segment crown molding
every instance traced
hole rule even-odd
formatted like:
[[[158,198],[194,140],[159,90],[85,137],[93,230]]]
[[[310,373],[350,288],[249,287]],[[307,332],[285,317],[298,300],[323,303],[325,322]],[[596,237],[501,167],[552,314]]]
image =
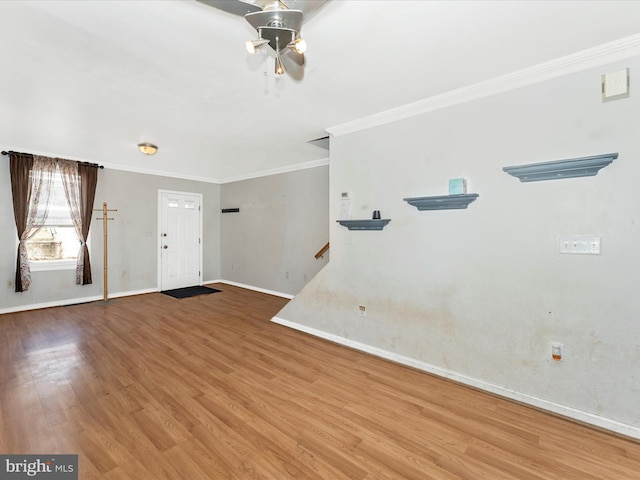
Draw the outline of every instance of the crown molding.
[[[285,166],[272,169],[254,172],[246,174],[223,178],[218,183],[222,184],[245,180],[269,176],[273,175],[286,173],[329,165],[329,157],[326,158]]]
[[[630,58],[640,56],[640,33],[592,48],[578,52],[482,82],[460,88],[402,106],[328,128],[327,132],[336,137],[353,133],[415,116],[503,93],[520,88],[576,73]]]
[[[146,168],[140,168],[106,162],[102,164],[108,169],[151,175],[160,176],[206,183],[218,184],[222,184],[262,177],[290,172],[329,165],[329,158],[322,159],[280,167],[272,169],[234,176],[221,179],[197,176]]]
[[[164,171],[150,168],[140,168],[127,165],[106,162],[102,162],[106,170],[107,169],[116,170],[120,171],[165,177],[207,183],[219,184],[220,180],[218,179],[193,175],[184,174],[177,172]]]

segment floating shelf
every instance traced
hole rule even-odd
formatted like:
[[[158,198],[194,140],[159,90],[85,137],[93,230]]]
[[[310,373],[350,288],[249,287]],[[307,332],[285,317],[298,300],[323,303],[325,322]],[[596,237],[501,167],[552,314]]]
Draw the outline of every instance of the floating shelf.
[[[606,154],[540,163],[517,166],[504,167],[503,171],[515,177],[519,178],[521,182],[527,182],[598,175],[598,171],[609,164],[618,157],[618,153]]]
[[[382,230],[390,221],[390,219],[366,219],[362,220],[337,220],[337,222],[346,227],[350,230]]]
[[[462,194],[438,196],[422,197],[404,198],[403,200],[420,210],[436,210],[459,209],[466,209],[470,203],[477,199],[479,195],[474,193],[472,194]]]

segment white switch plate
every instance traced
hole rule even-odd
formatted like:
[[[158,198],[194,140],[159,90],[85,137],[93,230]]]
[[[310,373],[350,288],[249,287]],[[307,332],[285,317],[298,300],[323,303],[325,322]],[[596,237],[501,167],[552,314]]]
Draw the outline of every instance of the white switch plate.
[[[599,255],[601,254],[601,236],[583,235],[572,235],[570,236],[559,236],[559,250],[561,254],[576,254]]]
[[[350,220],[352,217],[352,197],[351,192],[341,192],[340,209],[340,220]]]
[[[629,97],[629,68],[602,75],[602,97],[603,101],[609,101]]]

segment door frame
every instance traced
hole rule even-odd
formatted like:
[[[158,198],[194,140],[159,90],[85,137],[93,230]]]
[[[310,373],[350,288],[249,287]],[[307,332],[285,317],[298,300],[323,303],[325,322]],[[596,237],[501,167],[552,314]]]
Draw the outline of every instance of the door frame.
[[[203,193],[178,191],[162,189],[158,189],[157,206],[157,287],[158,291],[162,291],[162,238],[161,233],[162,221],[162,194],[187,195],[199,197],[200,206],[199,215],[199,236],[200,240],[199,247],[199,256],[200,284],[201,286],[203,283],[203,246],[204,242],[203,231]]]

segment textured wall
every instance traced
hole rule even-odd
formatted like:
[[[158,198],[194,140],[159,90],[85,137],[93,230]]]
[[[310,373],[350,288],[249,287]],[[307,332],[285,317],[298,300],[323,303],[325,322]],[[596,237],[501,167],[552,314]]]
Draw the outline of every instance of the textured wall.
[[[225,184],[221,185],[221,208],[240,208],[240,212],[221,214],[221,262],[222,278],[227,280],[286,294],[295,294],[315,276],[328,260],[328,254],[317,260],[313,256],[328,242],[328,198],[329,166],[325,166]]]
[[[109,207],[119,210],[111,215],[115,220],[109,222],[109,292],[115,294],[157,288],[157,259],[158,189],[171,190],[203,194],[203,279],[215,279],[220,277],[219,258],[219,185],[107,169],[100,170],[94,208],[101,208],[105,200]],[[16,235],[12,206],[8,161],[5,156],[0,164],[0,244],[5,247],[0,255],[0,267],[2,275],[0,289],[0,310],[23,306],[45,304],[102,295],[103,281],[103,231],[101,222],[94,219],[102,216],[97,211],[92,223],[90,235],[90,250],[94,284],[86,286],[75,286],[75,273],[71,270],[32,272],[33,282],[28,292],[16,293],[7,286],[7,282],[14,279],[16,255]],[[152,232],[150,237],[144,232]]]
[[[636,290],[640,282],[638,243],[640,236],[640,197],[637,193],[637,180],[640,176],[640,146],[637,140],[637,113],[640,109],[640,95],[603,104],[600,97],[600,74],[629,66],[634,73],[640,69],[640,59],[580,73],[333,139],[331,149],[330,208],[331,263],[280,312],[276,319],[341,341],[404,357],[435,370],[526,398],[537,399],[597,423],[597,418],[639,429],[640,361],[640,301]],[[523,184],[502,171],[501,167],[599,154],[619,151],[620,157],[594,177]],[[447,194],[448,178],[467,177],[470,191],[481,195],[467,210],[421,212],[401,200],[405,197]],[[350,232],[333,222],[340,215],[340,191],[353,193],[353,218],[369,218],[375,208],[392,221],[382,232]],[[602,235],[602,255],[559,255],[558,235],[589,234]],[[564,363],[553,362],[550,357],[550,341],[564,342],[567,350]],[[640,78],[632,76],[631,92],[640,91]],[[366,305],[367,318],[359,317],[357,304]]]

